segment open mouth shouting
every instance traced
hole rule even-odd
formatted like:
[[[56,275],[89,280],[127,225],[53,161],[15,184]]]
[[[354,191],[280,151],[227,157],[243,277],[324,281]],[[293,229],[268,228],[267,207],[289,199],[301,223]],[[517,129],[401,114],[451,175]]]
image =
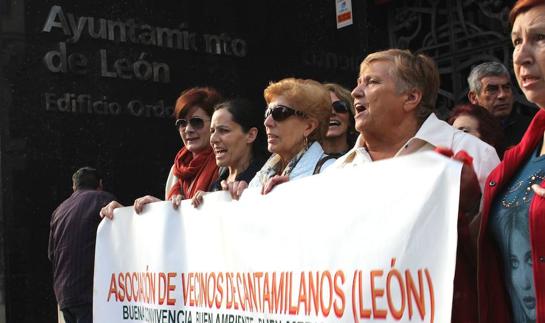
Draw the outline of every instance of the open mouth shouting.
[[[355,102],[354,107],[356,111],[356,115],[357,115],[367,110],[365,106],[361,103],[359,102]]]

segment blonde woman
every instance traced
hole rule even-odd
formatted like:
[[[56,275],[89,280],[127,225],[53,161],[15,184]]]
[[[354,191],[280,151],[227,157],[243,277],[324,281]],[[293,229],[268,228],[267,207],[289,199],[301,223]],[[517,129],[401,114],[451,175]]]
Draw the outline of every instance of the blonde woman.
[[[248,185],[242,181],[231,183],[229,189],[233,198],[237,199],[246,187],[261,189],[262,194],[267,194],[278,184],[319,173],[333,163],[334,159],[326,155],[321,144],[328,130],[331,111],[331,102],[329,91],[317,81],[305,79],[287,78],[270,84],[264,91],[264,97],[267,104],[264,123],[267,136],[267,149],[273,154]]]

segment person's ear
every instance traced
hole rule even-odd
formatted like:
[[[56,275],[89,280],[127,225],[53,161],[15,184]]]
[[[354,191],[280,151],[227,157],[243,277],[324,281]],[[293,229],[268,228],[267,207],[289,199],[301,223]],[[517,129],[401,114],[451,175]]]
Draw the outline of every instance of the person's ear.
[[[420,104],[422,100],[422,91],[416,88],[414,88],[407,91],[404,106],[404,110],[407,112],[413,111],[417,109],[417,108]]]
[[[310,118],[310,117],[305,120],[307,120],[305,129],[304,130],[304,137],[306,138],[318,127],[319,123],[315,118]]]
[[[247,134],[247,138],[246,142],[249,144],[252,144],[256,139],[258,133],[258,129],[255,127],[251,127],[253,128],[250,128]]]
[[[471,104],[478,105],[477,94],[475,91],[469,91],[468,94],[468,98]]]

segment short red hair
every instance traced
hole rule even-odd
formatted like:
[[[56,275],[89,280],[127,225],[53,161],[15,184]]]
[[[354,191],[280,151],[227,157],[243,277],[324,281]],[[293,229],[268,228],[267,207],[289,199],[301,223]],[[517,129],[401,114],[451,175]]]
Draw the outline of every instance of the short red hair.
[[[478,105],[468,103],[466,104],[457,104],[452,111],[450,116],[447,121],[451,126],[459,116],[466,115],[475,118],[478,122],[478,130],[481,136],[481,140],[489,144],[495,148],[499,156],[502,156],[504,148],[502,146],[504,133],[500,122],[487,110],[483,107]]]
[[[515,20],[518,15],[528,11],[534,7],[541,5],[545,5],[545,1],[541,0],[518,0],[515,4],[511,10],[509,14],[509,21],[512,27],[512,24],[513,26]]]
[[[190,108],[194,106],[198,106],[206,112],[208,116],[212,116],[214,110],[214,106],[222,101],[222,97],[220,93],[215,89],[210,87],[195,87],[183,91],[177,100],[174,111],[174,117],[177,119],[185,117]]]

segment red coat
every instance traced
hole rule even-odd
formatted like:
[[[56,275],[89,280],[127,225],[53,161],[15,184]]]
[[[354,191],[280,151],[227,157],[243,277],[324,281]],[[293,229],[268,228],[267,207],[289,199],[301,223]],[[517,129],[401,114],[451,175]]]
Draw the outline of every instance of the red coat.
[[[485,187],[483,206],[478,241],[478,290],[480,323],[499,323],[512,321],[511,304],[503,275],[503,264],[501,254],[492,234],[488,229],[489,215],[494,199],[511,180],[518,170],[544,137],[545,125],[545,111],[540,109],[533,119],[520,143],[505,153],[503,161],[494,169],[487,179],[487,183]],[[536,294],[536,323],[545,323],[545,198],[535,195],[531,202],[529,209],[529,226],[534,282]],[[545,181],[540,185],[545,188]]]

